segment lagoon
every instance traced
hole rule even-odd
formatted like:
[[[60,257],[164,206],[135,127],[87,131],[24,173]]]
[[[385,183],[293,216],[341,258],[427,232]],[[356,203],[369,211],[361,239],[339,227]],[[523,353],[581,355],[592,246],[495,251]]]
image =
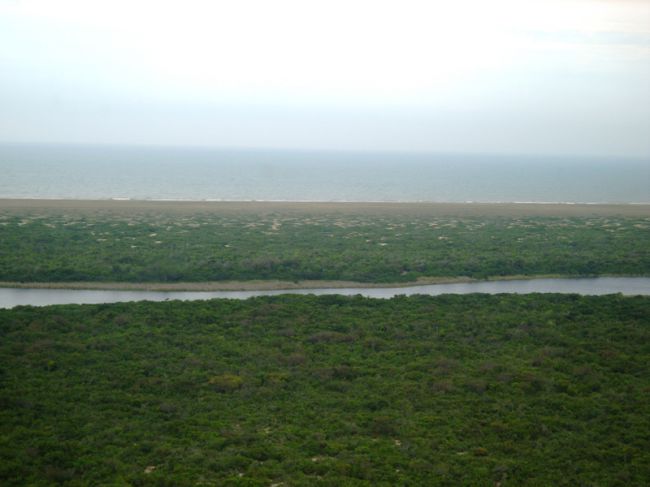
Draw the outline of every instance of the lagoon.
[[[363,287],[279,290],[190,292],[186,291],[141,291],[15,288],[0,288],[0,308],[10,308],[22,305],[41,306],[61,304],[93,304],[137,301],[198,300],[219,298],[246,299],[251,297],[287,294],[340,295],[361,295],[366,297],[387,299],[400,295],[413,295],[417,294],[430,295],[484,293],[488,294],[511,293],[521,294],[534,293],[553,293],[589,295],[600,295],[620,293],[624,295],[650,295],[650,277],[597,277],[595,278],[553,278],[493,281],[481,281],[462,283],[419,285],[404,287],[367,288]]]

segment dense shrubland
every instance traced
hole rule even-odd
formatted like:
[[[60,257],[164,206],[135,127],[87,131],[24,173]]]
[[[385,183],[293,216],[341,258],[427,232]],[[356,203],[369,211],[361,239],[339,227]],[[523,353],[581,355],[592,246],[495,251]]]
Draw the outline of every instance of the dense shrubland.
[[[470,295],[432,297],[418,296],[379,300],[356,297],[279,296],[244,300],[23,307],[0,311],[0,482],[4,485],[210,485],[282,486],[397,485],[643,485],[650,476],[650,299],[646,297],[550,295]]]
[[[408,217],[346,214],[316,215],[277,214],[271,215],[199,213],[183,215],[148,214],[120,215],[0,215],[0,281],[53,282],[88,281],[149,282],[210,281],[265,279],[282,280],[348,280],[366,282],[408,282],[424,277],[468,276],[476,278],[513,275],[650,275],[650,219],[614,217],[426,217],[418,214]]]

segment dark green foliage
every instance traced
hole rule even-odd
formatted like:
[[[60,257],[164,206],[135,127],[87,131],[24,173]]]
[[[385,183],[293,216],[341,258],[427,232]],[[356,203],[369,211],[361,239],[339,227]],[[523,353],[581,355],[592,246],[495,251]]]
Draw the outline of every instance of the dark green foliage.
[[[130,217],[115,215],[0,215],[0,281],[87,281],[158,282],[270,279],[279,280],[348,280],[364,282],[408,282],[423,277],[542,275],[650,274],[650,219],[614,217],[471,217],[456,218],[336,214],[330,215],[282,214],[263,216],[245,213],[226,215],[208,213],[191,215],[135,214]]]
[[[0,485],[243,485],[247,486],[432,485],[565,485],[644,485],[650,476],[650,299],[646,297],[549,295],[468,295],[432,297],[418,296],[382,300],[334,296],[285,296],[235,300],[14,308],[0,311]]]

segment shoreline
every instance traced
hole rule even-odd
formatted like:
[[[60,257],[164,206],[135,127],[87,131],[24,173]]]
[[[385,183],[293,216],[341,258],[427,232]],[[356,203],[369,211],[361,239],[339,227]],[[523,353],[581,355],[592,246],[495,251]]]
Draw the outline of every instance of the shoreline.
[[[16,199],[0,198],[0,212],[15,213],[41,211],[49,213],[68,212],[130,214],[139,212],[176,214],[199,213],[207,212],[229,214],[237,213],[260,214],[282,213],[295,214],[360,214],[377,215],[481,217],[486,216],[556,216],[560,217],[609,216],[650,217],[650,204],[625,203],[615,204],[585,203],[538,203],[528,202],[494,203],[378,202],[300,202],[278,201],[187,201],[121,200],[112,199],[98,200],[66,199]]]
[[[397,283],[368,283],[353,281],[334,281],[317,280],[295,281],[265,280],[237,281],[180,282],[175,283],[149,282],[22,282],[0,281],[0,288],[58,289],[85,290],[155,291],[180,291],[199,292],[222,291],[260,291],[333,288],[378,288],[407,287],[434,284],[445,284],[475,282],[479,280],[466,277],[457,277],[455,278],[441,278],[421,279],[416,281]]]
[[[442,284],[455,284],[485,282],[523,280],[529,281],[544,279],[570,279],[612,277],[628,278],[633,277],[649,277],[636,275],[606,275],[588,276],[550,274],[530,276],[522,275],[500,276],[494,276],[483,279],[479,279],[462,276],[455,277],[421,278],[416,281],[391,283],[368,283],[353,281],[321,281],[317,280],[295,281],[262,280],[240,281],[182,282],[175,283],[119,282],[24,282],[0,281],[0,288],[21,289],[105,290],[122,291],[198,292],[229,291],[264,291],[312,289],[403,288]]]

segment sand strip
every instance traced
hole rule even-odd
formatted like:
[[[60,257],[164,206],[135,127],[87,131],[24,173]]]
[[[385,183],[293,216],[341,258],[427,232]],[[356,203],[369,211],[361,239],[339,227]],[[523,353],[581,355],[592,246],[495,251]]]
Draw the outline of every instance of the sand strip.
[[[503,216],[507,217],[530,216],[584,217],[599,216],[650,217],[650,205],[636,204],[569,204],[547,203],[398,203],[326,202],[227,202],[179,201],[84,200],[6,199],[0,199],[0,212],[9,213],[41,212],[64,213],[68,212],[129,214],[142,213],[190,214],[194,213],[251,214],[333,214],[402,216],[447,216],[462,217]]]

